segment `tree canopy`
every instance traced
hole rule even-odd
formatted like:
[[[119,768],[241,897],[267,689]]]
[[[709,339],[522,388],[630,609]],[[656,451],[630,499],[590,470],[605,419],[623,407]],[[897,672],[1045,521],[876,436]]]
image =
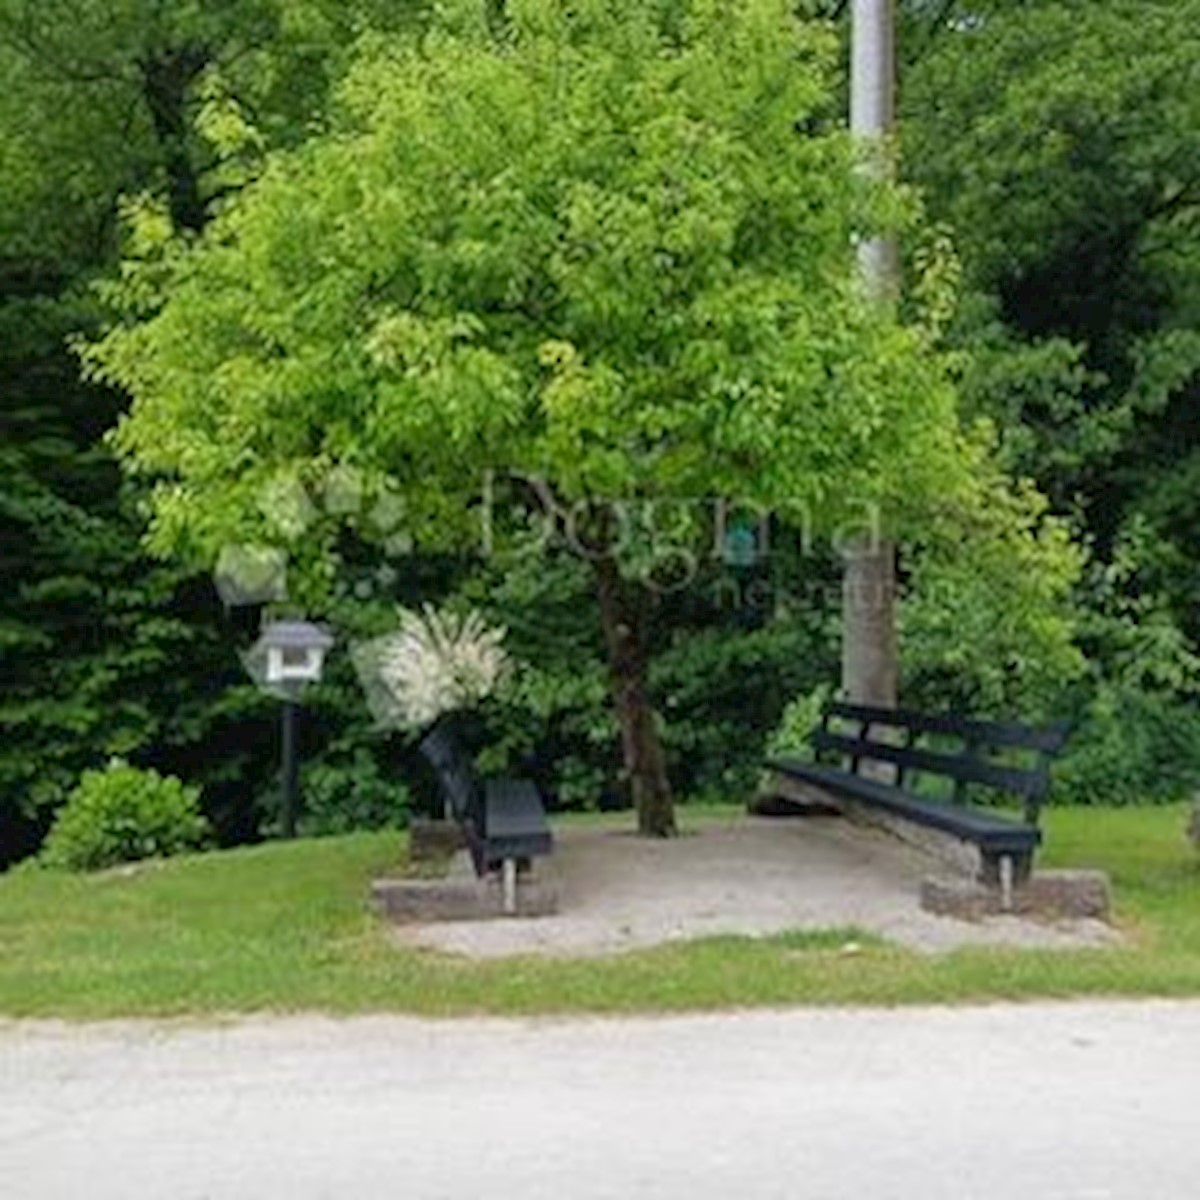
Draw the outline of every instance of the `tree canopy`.
[[[689,500],[714,496],[805,513],[830,528],[874,505],[900,525],[966,485],[972,454],[958,430],[954,390],[926,327],[902,323],[862,293],[853,270],[853,239],[877,223],[904,221],[903,197],[867,188],[845,132],[828,119],[837,44],[827,27],[798,22],[782,0],[752,0],[742,5],[560,5],[531,0],[512,5],[499,35],[475,5],[450,5],[420,42],[387,43],[349,75],[331,132],[273,160],[194,248],[181,247],[143,213],[141,250],[113,295],[135,311],[86,353],[97,376],[126,388],[134,400],[117,438],[129,462],[159,478],[152,510],[157,547],[214,558],[223,545],[267,537],[260,497],[284,477],[309,483],[336,466],[392,483],[408,504],[413,533],[433,543],[463,540],[466,509],[487,467],[543,479],[559,504]],[[622,542],[609,589],[637,572]]]
[[[632,3],[618,13],[582,7],[564,18],[555,6],[514,6],[509,36],[498,41],[474,6],[460,6],[418,45],[397,44],[361,63],[342,90],[337,128],[273,163],[193,253],[152,240],[128,266],[126,300],[149,278],[165,300],[149,318],[118,326],[90,358],[135,398],[118,443],[139,466],[170,478],[154,509],[160,546],[189,537],[209,556],[260,517],[257,496],[282,472],[305,474],[341,462],[390,473],[418,507],[446,516],[441,498],[479,487],[470,471],[496,465],[545,475],[564,498],[729,494],[764,503],[808,503],[838,520],[851,502],[879,501],[898,511],[912,495],[943,490],[956,455],[953,393],[920,328],[906,328],[866,304],[852,281],[851,242],[868,217],[845,136],[834,128],[802,137],[796,126],[827,114],[834,45],[826,30],[796,24],[783,4],[755,2],[734,15],[697,4],[685,15]]]

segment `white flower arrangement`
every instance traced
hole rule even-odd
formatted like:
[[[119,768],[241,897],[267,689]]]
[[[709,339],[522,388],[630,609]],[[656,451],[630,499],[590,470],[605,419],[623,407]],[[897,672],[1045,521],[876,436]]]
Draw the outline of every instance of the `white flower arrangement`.
[[[463,615],[437,610],[426,604],[420,612],[400,608],[398,631],[357,646],[351,655],[376,721],[385,728],[411,728],[427,725],[443,714],[474,705],[493,693],[510,670],[510,660],[502,645],[506,630],[489,626],[476,610]]]

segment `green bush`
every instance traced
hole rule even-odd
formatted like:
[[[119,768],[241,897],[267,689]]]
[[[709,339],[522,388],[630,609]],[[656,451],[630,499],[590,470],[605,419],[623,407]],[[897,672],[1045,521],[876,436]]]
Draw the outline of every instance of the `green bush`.
[[[821,617],[812,613],[805,619],[790,617],[749,629],[726,626],[680,633],[655,659],[650,672],[653,693],[666,720],[663,738],[675,782],[683,794],[739,801],[754,790],[762,764],[762,745],[781,718],[789,699],[834,676],[838,654]]]
[[[1065,711],[1077,713],[1075,731],[1054,771],[1053,800],[1064,803],[1124,805],[1173,802],[1188,798],[1200,785],[1200,660],[1166,598],[1152,589],[1144,566],[1155,555],[1145,524],[1135,520],[1125,526],[1108,562],[1093,561],[1080,593],[1079,641],[1096,675],[1074,702],[1065,701]]]
[[[305,834],[322,836],[366,830],[406,826],[412,804],[408,789],[395,770],[389,773],[369,747],[357,746],[346,753],[331,755],[303,768],[301,779],[301,828]]]
[[[779,719],[788,697],[831,675],[836,661],[821,623],[788,620],[749,630],[730,625],[705,629],[681,628],[658,650],[650,666],[651,695],[661,719],[662,736],[672,779],[680,797],[736,798],[753,790],[760,769],[762,744]],[[530,775],[565,809],[607,808],[622,799],[620,735],[612,710],[605,665],[597,652],[581,645],[571,661],[526,661],[504,693],[480,708],[475,741],[481,771]]]
[[[1018,716],[1035,721],[1060,715],[1063,692],[1083,677],[1087,666],[1076,640],[1078,621],[1076,586],[1084,563],[1063,522],[1044,514],[1043,501],[1033,492],[998,484],[988,493],[992,504],[976,523],[935,531],[927,543],[906,555],[907,585],[902,606],[902,694],[907,706],[934,711],[957,711],[992,717]]]
[[[795,698],[785,708],[779,724],[768,738],[764,756],[786,755],[805,761],[812,761],[814,756],[808,736],[819,723],[825,706],[833,696],[834,688],[828,683],[819,685],[811,691]]]
[[[1169,695],[1103,684],[1089,704],[1062,756],[1053,766],[1052,802],[1065,804],[1126,805],[1175,802],[1189,797],[1200,785],[1200,710]]]
[[[521,662],[508,685],[465,722],[480,771],[486,774],[513,774],[532,777],[560,809],[595,809],[617,786],[619,731],[609,703],[609,689],[600,658],[581,655],[575,669],[555,660]]]
[[[179,779],[114,760],[105,770],[86,771],[56,817],[40,857],[44,865],[82,872],[153,857],[165,857],[205,845],[210,829],[200,810],[200,789],[185,786]]]

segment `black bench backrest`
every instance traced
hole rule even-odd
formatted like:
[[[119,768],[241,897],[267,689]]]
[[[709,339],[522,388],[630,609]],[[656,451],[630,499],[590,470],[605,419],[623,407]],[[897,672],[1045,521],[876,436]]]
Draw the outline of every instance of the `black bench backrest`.
[[[435,725],[421,740],[418,748],[434,769],[450,814],[460,823],[473,823],[477,828],[481,828],[482,789],[471,762],[455,735],[443,725]]]
[[[811,736],[816,752],[836,753],[849,759],[856,774],[863,760],[891,764],[896,768],[896,784],[902,788],[910,771],[953,779],[955,802],[965,803],[970,783],[1015,795],[1023,801],[1026,822],[1035,824],[1049,784],[1049,763],[1065,743],[1070,728],[1064,723],[1038,728],[1015,722],[985,722],[948,714],[936,715],[835,702],[825,707],[821,726]],[[918,740],[928,737],[958,741],[958,749],[919,747]],[[1035,764],[1026,768],[1003,760],[1017,750],[1035,755]],[[850,734],[829,729],[832,721],[849,722],[858,726],[857,733]],[[878,729],[888,731],[882,736],[875,736]]]
[[[1060,722],[1044,727],[1034,727],[1023,723],[983,721],[950,714],[929,714],[903,709],[886,709],[834,701],[826,706],[825,715],[867,724],[913,730],[922,734],[937,734],[961,738],[964,742],[997,747],[1035,750],[1053,755],[1058,753],[1065,745],[1070,727],[1068,722]]]

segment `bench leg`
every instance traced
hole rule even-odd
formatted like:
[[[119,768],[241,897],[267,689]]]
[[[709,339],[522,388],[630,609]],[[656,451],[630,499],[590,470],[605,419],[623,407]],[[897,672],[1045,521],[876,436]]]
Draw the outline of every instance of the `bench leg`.
[[[517,860],[513,858],[505,858],[502,864],[503,911],[508,915],[515,915],[517,911]]]
[[[982,855],[977,881],[984,885],[1003,892],[1005,888],[1005,876],[1007,872],[1013,893],[1028,880],[1032,871],[1032,855],[1022,853],[986,852]]]
[[[1014,908],[1014,862],[1011,856],[1006,855],[1001,857],[999,865],[1001,897],[1001,907],[1003,912],[1012,912]]]

